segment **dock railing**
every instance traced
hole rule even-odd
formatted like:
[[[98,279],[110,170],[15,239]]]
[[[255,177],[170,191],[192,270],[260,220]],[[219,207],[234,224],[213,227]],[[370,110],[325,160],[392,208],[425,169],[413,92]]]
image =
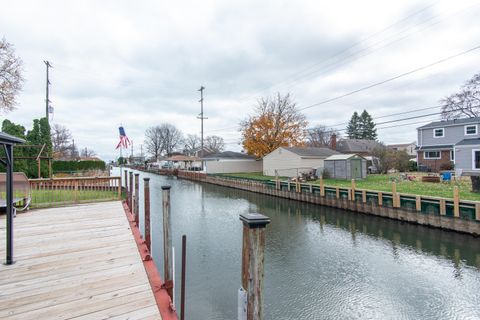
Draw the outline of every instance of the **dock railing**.
[[[120,177],[83,177],[63,178],[41,179],[29,179],[32,193],[31,207],[48,207],[72,204],[113,200],[120,200],[122,196],[122,187],[120,183]]]

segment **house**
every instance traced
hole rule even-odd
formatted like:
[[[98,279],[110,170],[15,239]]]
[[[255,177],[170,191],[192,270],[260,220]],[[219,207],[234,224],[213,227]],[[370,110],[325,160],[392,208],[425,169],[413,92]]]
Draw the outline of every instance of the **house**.
[[[324,160],[324,171],[328,173],[329,178],[338,179],[361,179],[367,177],[367,159],[355,154],[337,154],[329,157]]]
[[[420,169],[427,169],[433,171],[437,171],[455,166],[456,169],[469,170],[480,170],[480,136],[479,132],[480,122],[480,118],[476,117],[433,122],[417,128],[418,139],[417,160]]]
[[[174,155],[164,159],[167,161],[167,165],[163,167],[181,169],[189,169],[196,166],[194,164],[200,162],[200,159],[196,157],[192,157],[183,155]]]
[[[376,140],[358,139],[339,139],[336,145],[336,150],[341,153],[348,154],[356,154],[362,156],[372,156],[375,149],[383,147],[383,145]]]
[[[393,151],[404,151],[411,157],[416,157],[417,152],[416,151],[417,146],[415,140],[414,142],[402,144],[393,144],[387,145],[387,148]]]
[[[279,176],[296,177],[304,173],[311,172],[313,169],[324,168],[324,160],[330,156],[338,153],[338,152],[326,147],[280,147],[263,157],[263,175],[274,176],[278,174]]]
[[[252,172],[262,172],[263,167],[261,159],[257,159],[253,156],[243,153],[228,151],[217,153],[201,158],[204,163],[204,169],[207,174],[222,173],[229,173]]]

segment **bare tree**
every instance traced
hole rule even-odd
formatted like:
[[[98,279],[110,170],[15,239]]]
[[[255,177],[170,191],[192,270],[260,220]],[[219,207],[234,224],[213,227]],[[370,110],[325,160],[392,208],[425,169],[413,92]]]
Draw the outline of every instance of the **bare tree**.
[[[201,143],[201,140],[199,136],[197,135],[188,134],[185,139],[184,142],[185,146],[185,150],[188,151],[195,149],[199,147]]]
[[[54,124],[51,128],[51,137],[53,150],[57,157],[62,158],[69,157],[71,149],[71,145],[72,135],[70,131],[66,127],[59,124]]]
[[[172,153],[175,150],[182,144],[183,140],[183,135],[181,131],[177,129],[174,125],[166,123],[159,125],[159,131],[161,142],[161,148],[162,152],[166,153],[167,155]]]
[[[330,129],[322,125],[318,125],[313,128],[307,130],[307,145],[311,147],[330,147],[332,142],[332,138],[334,135],[339,138],[339,132],[335,129]]]
[[[95,151],[93,149],[89,149],[86,147],[82,149],[81,154],[82,157],[90,158],[96,155]]]
[[[459,92],[450,95],[441,100],[442,108],[442,118],[446,120],[459,118],[463,117],[467,117],[471,118],[480,116],[480,73],[475,75],[462,86]]]
[[[162,142],[161,131],[160,126],[154,126],[149,128],[148,128],[145,133],[145,138],[144,142],[146,147],[147,152],[152,155],[155,159],[155,161],[158,161],[162,151]]]
[[[4,37],[0,42],[0,111],[4,111],[7,112],[13,110],[16,104],[17,104],[16,97],[23,87],[24,79],[22,76],[23,68],[23,63],[21,59],[15,55],[13,45],[7,42]]]
[[[207,136],[205,139],[204,143],[204,147],[209,149],[215,152],[222,152],[225,148],[224,138],[217,136],[213,135],[211,136]]]

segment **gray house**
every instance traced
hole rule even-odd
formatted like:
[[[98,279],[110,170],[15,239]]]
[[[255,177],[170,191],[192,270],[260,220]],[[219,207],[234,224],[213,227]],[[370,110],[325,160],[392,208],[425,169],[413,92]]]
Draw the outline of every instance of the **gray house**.
[[[253,156],[243,153],[228,151],[212,154],[202,158],[202,160],[204,163],[204,168],[205,172],[209,174],[222,173],[238,173],[257,172],[261,172],[263,168],[261,159],[257,159]]]
[[[359,155],[353,154],[337,154],[329,157],[324,160],[324,169],[328,174],[330,178],[337,179],[361,179],[367,177],[367,160]]]
[[[476,163],[476,157],[480,158],[480,144],[479,142],[480,136],[479,130],[480,126],[480,118],[467,118],[433,122],[418,128],[417,127],[418,138],[417,161],[419,166],[425,167],[433,171],[438,171],[454,165],[455,169],[470,170],[480,170],[480,163]]]

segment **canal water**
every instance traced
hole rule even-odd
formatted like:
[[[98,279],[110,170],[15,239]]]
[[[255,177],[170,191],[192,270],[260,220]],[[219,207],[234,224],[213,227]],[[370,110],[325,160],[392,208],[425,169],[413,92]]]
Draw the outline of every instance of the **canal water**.
[[[176,287],[180,288],[181,236],[187,234],[187,259],[186,319],[236,319],[237,303],[237,291],[240,285],[241,267],[242,224],[239,218],[240,213],[258,212],[271,217],[271,222],[266,228],[264,310],[264,319],[480,319],[480,239],[474,237],[351,212],[293,201],[217,186],[151,174],[140,173],[141,191],[144,177],[150,177],[151,191],[153,256],[163,276],[162,253],[163,249],[161,185],[171,185],[173,239],[176,250]],[[176,291],[176,304],[179,309],[179,292]],[[141,212],[143,212],[143,195],[141,195]]]

